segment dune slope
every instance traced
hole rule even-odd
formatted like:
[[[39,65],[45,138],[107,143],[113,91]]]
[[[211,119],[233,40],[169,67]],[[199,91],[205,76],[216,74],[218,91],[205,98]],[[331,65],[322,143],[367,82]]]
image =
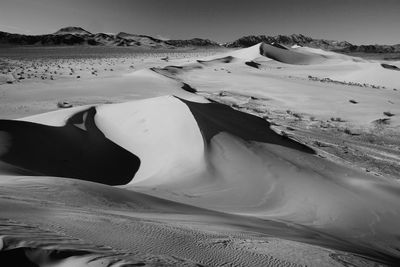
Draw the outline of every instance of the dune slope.
[[[80,253],[110,255],[124,259],[138,260],[138,264],[184,265],[295,266],[368,266],[370,260],[395,266],[399,259],[400,184],[396,180],[363,169],[320,152],[322,146],[333,146],[337,143],[317,143],[312,134],[308,143],[292,133],[309,132],[321,125],[320,133],[342,135],[354,143],[352,129],[343,128],[357,123],[372,131],[379,130],[370,123],[386,116],[385,121],[393,130],[399,124],[398,91],[385,86],[396,85],[399,80],[393,67],[320,50],[303,47],[291,48],[261,43],[252,47],[205,58],[170,60],[170,66],[137,70],[125,75],[122,83],[115,83],[120,77],[101,80],[102,89],[111,88],[106,95],[120,94],[122,103],[78,107],[14,120],[0,120],[0,220],[0,257],[28,259],[21,256],[32,248],[32,255],[45,258],[52,253],[67,253],[71,247],[72,255],[82,260]],[[378,147],[377,141],[369,139],[357,147],[345,147],[348,154]],[[387,156],[395,166],[398,157],[393,146]],[[61,237],[58,232],[78,237],[87,242]],[[380,85],[356,84],[356,80],[371,81]],[[16,227],[10,219],[27,223],[22,228]],[[19,230],[28,231],[28,235],[18,235]],[[288,125],[287,117],[298,123]],[[39,229],[50,229],[48,236]],[[28,243],[30,232],[35,242]],[[347,145],[343,140],[338,147]]]
[[[93,107],[72,115],[63,127],[47,126],[29,122],[5,120],[0,121],[1,142],[3,148],[0,154],[0,159],[10,164],[33,172],[39,175],[48,175],[75,178],[99,182],[111,185],[118,185],[127,183],[132,179],[139,167],[141,161],[136,156],[108,140],[95,124],[94,119],[97,110]]]
[[[40,148],[32,145],[33,141],[18,141],[22,144],[15,153],[3,152],[3,160],[30,170],[67,177],[85,179],[107,184],[124,184],[126,189],[140,191],[175,201],[218,211],[294,223],[359,245],[358,250],[364,251],[364,246],[369,246],[373,251],[396,257],[399,245],[393,233],[399,233],[397,225],[399,210],[398,206],[400,187],[393,181],[364,174],[359,171],[317,157],[312,149],[271,131],[269,123],[257,117],[237,111],[222,104],[208,103],[203,99],[201,103],[170,96],[101,106],[74,114],[72,110],[66,126],[60,128],[47,126],[30,127],[33,136],[55,137],[59,134],[49,135],[57,128],[68,138],[61,143],[65,145],[55,150],[49,149],[50,144],[44,146],[47,150],[33,158],[31,150],[24,149],[29,153],[22,153],[23,148],[32,147],[33,152]],[[61,160],[58,151],[66,151],[77,163],[52,165],[49,159]],[[350,246],[344,246],[336,241],[322,241],[325,246],[350,250]],[[72,145],[80,140],[79,147],[87,145],[81,158]],[[19,137],[7,120],[2,128]],[[31,125],[27,122],[14,122],[23,125]],[[33,161],[34,166],[26,165]],[[51,166],[58,166],[57,171]],[[40,145],[46,144],[44,139]]]

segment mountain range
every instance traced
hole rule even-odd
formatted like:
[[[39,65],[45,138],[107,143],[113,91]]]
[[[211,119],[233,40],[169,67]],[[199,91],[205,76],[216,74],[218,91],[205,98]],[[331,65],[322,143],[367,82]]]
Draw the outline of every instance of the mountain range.
[[[234,41],[223,44],[207,39],[196,38],[185,40],[163,40],[150,36],[121,32],[117,34],[101,33],[92,33],[80,27],[65,27],[51,34],[37,35],[27,35],[4,32],[0,31],[0,45],[13,46],[28,45],[41,46],[78,45],[101,46],[120,46],[131,47],[154,48],[163,48],[168,49],[190,47],[226,47],[230,48],[247,47],[263,42],[269,44],[298,45],[324,49],[329,50],[345,52],[387,53],[395,53],[400,52],[400,44],[394,45],[355,45],[346,41],[339,41],[320,39],[316,39],[300,34],[269,36],[264,35],[250,36],[244,36]]]
[[[344,52],[353,52],[376,53],[395,53],[400,52],[400,44],[392,45],[380,45],[376,44],[372,45],[356,45],[346,41],[340,41],[321,39],[316,39],[300,34],[294,34],[290,35],[286,35],[268,36],[262,35],[254,36],[248,36],[242,37],[232,42],[225,44],[226,47],[247,47],[263,42],[268,44],[272,44],[276,43],[286,45],[297,45],[310,47],[315,48],[321,48],[326,50],[330,50]]]
[[[24,45],[47,46],[70,45],[112,46],[127,46],[149,48],[171,48],[192,46],[213,47],[221,46],[218,43],[205,39],[196,38],[188,40],[162,40],[150,36],[144,35],[133,34],[121,32],[117,34],[99,33],[94,34],[87,31],[80,27],[65,27],[51,34],[37,35],[28,35],[8,33],[0,31],[0,45]]]

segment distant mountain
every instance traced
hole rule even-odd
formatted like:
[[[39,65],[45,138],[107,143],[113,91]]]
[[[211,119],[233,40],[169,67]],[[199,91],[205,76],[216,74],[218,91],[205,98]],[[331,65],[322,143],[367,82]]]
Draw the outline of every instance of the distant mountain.
[[[352,46],[352,44],[346,41],[338,41],[319,39],[314,39],[310,37],[299,34],[294,34],[290,35],[286,35],[268,36],[263,35],[253,36],[248,36],[242,37],[232,42],[225,44],[226,47],[248,47],[256,44],[262,42],[269,44],[277,43],[285,45],[296,45],[312,47],[326,49],[330,50],[335,49],[340,49]]]
[[[150,36],[144,35],[133,34],[122,32],[116,34],[98,33],[94,34],[87,31],[80,27],[65,27],[52,34],[38,35],[32,35],[14,34],[0,31],[0,45],[18,46],[19,45],[47,46],[70,45],[108,46],[123,46],[149,48],[165,48],[198,47],[206,46],[207,47],[217,47],[220,45],[207,39],[201,39],[197,38],[189,40],[161,40]]]
[[[232,42],[224,44],[224,46],[232,48],[241,47],[248,47],[259,43],[264,42],[268,44],[276,44],[276,43],[290,46],[295,45],[306,46],[316,48],[321,48],[327,50],[331,50],[341,52],[353,52],[376,53],[395,53],[400,52],[400,45],[355,45],[350,43],[346,41],[340,41],[320,39],[316,39],[300,34],[294,34],[290,35],[286,35],[268,36],[264,35],[252,36],[248,36],[242,37]]]
[[[116,39],[118,40],[118,46],[139,46],[143,47],[162,48],[172,48],[162,40],[150,36],[144,35],[131,34],[129,33],[121,32],[116,35]]]
[[[0,31],[0,45],[16,46],[21,45],[48,46],[69,45],[110,46],[141,47],[144,48],[160,48],[169,49],[191,47],[202,47],[206,48],[213,47],[226,47],[230,48],[247,47],[263,42],[277,46],[281,45],[286,46],[298,45],[342,52],[386,53],[400,53],[400,45],[355,45],[345,41],[339,41],[320,39],[316,39],[300,34],[270,36],[262,35],[242,37],[232,42],[221,45],[211,40],[207,39],[196,38],[187,40],[163,40],[149,36],[121,32],[117,34],[99,33],[93,34],[80,27],[65,27],[52,34],[38,35],[32,35],[14,34]]]
[[[177,47],[193,46],[210,47],[215,47],[220,46],[219,44],[215,42],[208,39],[192,38],[194,39],[184,40],[168,40],[164,42],[168,44]]]
[[[62,28],[53,34],[54,35],[63,35],[67,34],[80,35],[89,35],[93,34],[89,32],[80,27],[64,27],[66,28]]]
[[[344,52],[354,52],[373,53],[400,53],[400,44],[395,44],[397,45],[362,45],[356,46],[358,45],[352,45],[344,48],[339,51]]]
[[[4,32],[0,32],[0,45],[37,45],[35,46],[45,45],[49,46],[56,45],[82,45],[86,44],[91,45],[98,45],[92,39],[82,35],[67,34],[57,35],[53,34],[41,35],[29,35],[13,34]]]

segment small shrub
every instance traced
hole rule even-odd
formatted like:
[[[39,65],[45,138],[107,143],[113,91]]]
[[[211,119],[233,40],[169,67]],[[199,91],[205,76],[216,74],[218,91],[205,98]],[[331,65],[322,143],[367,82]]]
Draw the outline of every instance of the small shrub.
[[[301,114],[297,113],[292,113],[293,116],[299,119],[303,118],[302,117]]]
[[[350,129],[346,128],[345,128],[343,132],[347,134],[352,135],[352,133]]]

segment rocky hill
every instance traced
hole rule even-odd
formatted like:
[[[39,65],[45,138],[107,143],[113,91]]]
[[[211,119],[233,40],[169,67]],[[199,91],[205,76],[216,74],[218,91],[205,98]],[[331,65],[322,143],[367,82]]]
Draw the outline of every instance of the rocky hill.
[[[306,46],[316,48],[321,48],[327,50],[331,50],[341,52],[352,52],[375,53],[396,53],[400,52],[400,44],[396,45],[355,45],[346,41],[340,41],[320,39],[316,39],[300,34],[294,34],[290,35],[265,36],[267,35],[248,36],[242,37],[232,42],[226,43],[224,46],[232,48],[241,47],[248,47],[256,44],[262,42],[269,44],[277,43],[289,46],[294,45]]]
[[[208,39],[192,38],[194,39],[184,40],[168,40],[164,42],[168,44],[177,47],[195,46],[206,47],[215,47],[220,46],[219,44],[215,42]]]
[[[21,45],[25,46],[30,45],[38,46],[77,45],[104,46],[127,46],[147,48],[165,48],[188,47],[217,47],[220,45],[207,39],[201,39],[197,38],[189,40],[161,40],[150,36],[144,35],[133,34],[121,32],[117,34],[98,33],[94,34],[87,31],[79,27],[67,27],[59,30],[52,34],[38,35],[32,35],[14,34],[0,31],[0,45],[7,45],[12,46]]]
[[[285,45],[296,45],[327,49],[331,50],[334,49],[340,49],[352,46],[352,44],[346,41],[338,41],[319,39],[314,39],[310,37],[299,34],[294,34],[290,35],[286,35],[268,36],[264,35],[252,36],[248,36],[242,37],[232,42],[225,44],[226,47],[248,47],[256,44],[262,42],[264,42],[268,44],[277,43]]]
[[[62,28],[53,34],[54,35],[63,35],[67,34],[80,35],[89,35],[93,34],[89,32],[80,27],[64,27],[66,28]]]
[[[398,45],[362,45],[356,46],[358,45],[352,45],[344,48],[339,51],[344,52],[353,52],[372,53],[400,53],[400,44],[396,44]]]

